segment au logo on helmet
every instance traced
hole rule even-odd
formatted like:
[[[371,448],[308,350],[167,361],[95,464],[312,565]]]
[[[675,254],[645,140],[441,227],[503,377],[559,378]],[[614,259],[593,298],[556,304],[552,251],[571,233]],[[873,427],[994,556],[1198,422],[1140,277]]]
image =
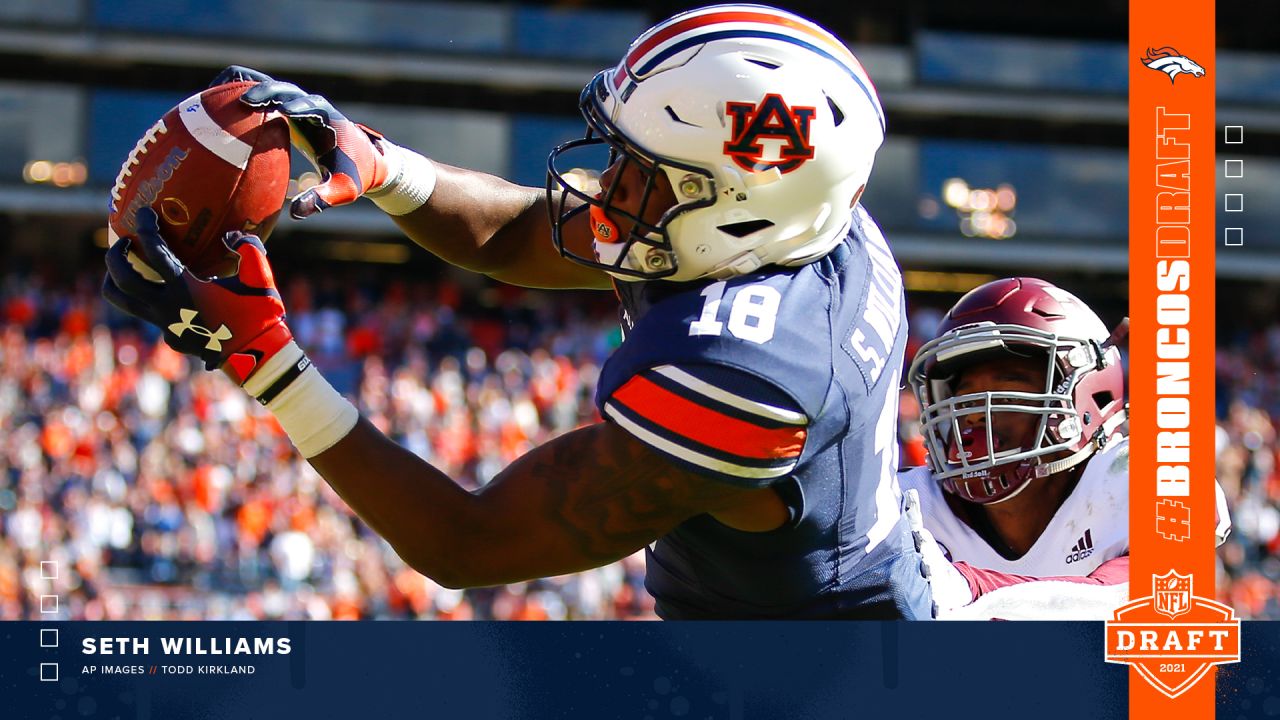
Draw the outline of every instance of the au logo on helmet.
[[[724,144],[724,152],[731,157],[738,166],[750,172],[758,172],[776,168],[782,173],[789,173],[814,157],[814,148],[810,143],[810,123],[816,113],[815,107],[789,107],[780,94],[769,93],[759,103],[731,102],[726,104],[725,114],[732,120],[731,139]]]

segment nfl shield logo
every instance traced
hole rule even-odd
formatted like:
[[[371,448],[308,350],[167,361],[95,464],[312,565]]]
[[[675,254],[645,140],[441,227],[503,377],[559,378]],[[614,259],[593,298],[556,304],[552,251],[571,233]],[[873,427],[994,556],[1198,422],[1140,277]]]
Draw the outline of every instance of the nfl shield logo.
[[[1193,576],[1178,574],[1171,570],[1163,575],[1152,575],[1152,595],[1135,599],[1115,610],[1113,620],[1107,621],[1107,662],[1128,664],[1154,687],[1169,698],[1176,698],[1193,686],[1217,665],[1239,662],[1240,656],[1239,620],[1229,606],[1193,594]],[[1214,638],[1210,643],[1203,642],[1206,637]]]
[[[1171,569],[1166,575],[1153,576],[1154,603],[1156,612],[1166,616],[1172,620],[1188,611],[1191,607],[1192,589],[1192,577],[1188,575],[1180,575]]]

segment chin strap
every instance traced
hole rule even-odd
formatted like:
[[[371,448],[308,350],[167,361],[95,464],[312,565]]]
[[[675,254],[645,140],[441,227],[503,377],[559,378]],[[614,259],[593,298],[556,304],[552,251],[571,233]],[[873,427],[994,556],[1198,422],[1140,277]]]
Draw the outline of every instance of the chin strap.
[[[1097,449],[1097,444],[1091,441],[1087,445],[1066,457],[1050,463],[1037,465],[1034,472],[1035,478],[1044,478],[1072,468],[1090,457]]]
[[[1105,446],[1118,427],[1127,420],[1127,405],[1125,410],[1117,413],[1103,423],[1091,441],[1083,447],[1070,455],[1053,462],[1036,466],[1034,473],[1036,478],[1047,477],[1069,469],[1087,459],[1095,452]]]

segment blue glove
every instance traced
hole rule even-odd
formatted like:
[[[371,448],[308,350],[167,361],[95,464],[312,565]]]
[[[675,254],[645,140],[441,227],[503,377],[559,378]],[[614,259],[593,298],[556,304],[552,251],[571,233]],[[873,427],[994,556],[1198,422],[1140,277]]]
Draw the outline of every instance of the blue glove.
[[[174,256],[159,234],[157,215],[149,206],[137,210],[137,237],[121,239],[108,250],[106,257],[108,272],[102,291],[105,299],[117,308],[161,328],[165,342],[176,351],[202,359],[207,370],[221,368],[242,386],[264,363],[292,341],[292,335],[284,320],[286,314],[261,242],[256,236],[232,231],[223,238],[229,250],[239,256],[238,272],[231,276],[206,279],[195,276]],[[128,253],[136,251],[144,262],[162,278],[162,283],[149,281],[130,264]]]
[[[290,214],[295,218],[304,218],[334,206],[351,203],[373,188],[380,187],[388,178],[388,170],[381,144],[382,134],[349,120],[320,95],[308,94],[293,84],[268,78],[244,93],[240,100],[253,107],[277,110],[289,120],[293,144],[308,158],[321,174],[323,182],[299,194],[291,203]],[[234,66],[223,71],[230,77],[255,78],[263,74]]]
[[[253,69],[232,64],[223,70],[210,82],[208,87],[214,87],[225,84],[248,81],[260,83],[265,82],[273,82],[274,80],[271,76]]]

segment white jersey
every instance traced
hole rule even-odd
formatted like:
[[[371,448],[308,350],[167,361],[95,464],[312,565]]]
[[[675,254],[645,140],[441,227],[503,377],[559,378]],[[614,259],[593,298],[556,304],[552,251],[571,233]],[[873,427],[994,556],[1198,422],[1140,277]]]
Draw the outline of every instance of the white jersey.
[[[953,562],[966,562],[973,566],[1008,573],[1039,577],[1088,575],[1102,563],[1128,553],[1129,547],[1129,446],[1127,437],[1119,437],[1090,458],[1078,483],[1029,551],[1015,561],[1004,558],[967,524],[952,512],[944,497],[944,492],[927,467],[912,468],[898,473],[903,492],[914,487],[918,491],[924,523]]]

